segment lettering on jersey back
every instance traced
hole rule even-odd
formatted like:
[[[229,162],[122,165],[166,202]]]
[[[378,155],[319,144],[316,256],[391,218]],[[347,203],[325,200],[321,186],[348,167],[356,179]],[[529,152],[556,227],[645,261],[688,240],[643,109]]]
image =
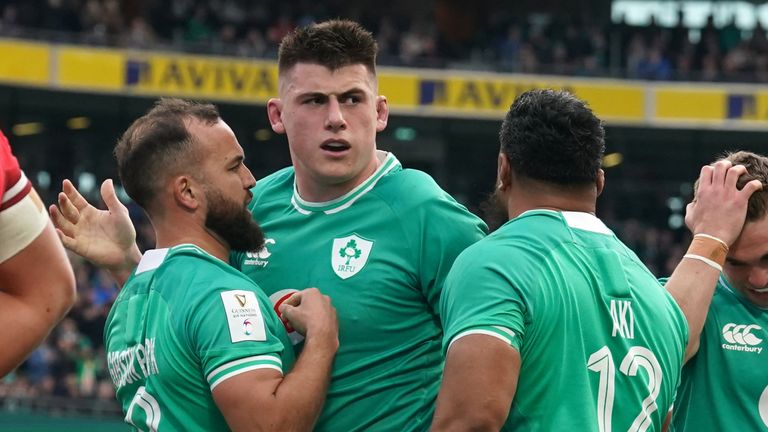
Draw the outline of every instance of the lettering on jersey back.
[[[612,299],[610,302],[610,311],[613,322],[612,337],[618,336],[623,338],[630,339],[634,339],[634,316],[632,308],[632,302],[627,300],[618,300]]]
[[[123,386],[159,373],[155,355],[155,337],[147,338],[143,344],[140,343],[119,351],[112,351],[107,354],[108,367],[111,378],[116,387],[119,388]]]

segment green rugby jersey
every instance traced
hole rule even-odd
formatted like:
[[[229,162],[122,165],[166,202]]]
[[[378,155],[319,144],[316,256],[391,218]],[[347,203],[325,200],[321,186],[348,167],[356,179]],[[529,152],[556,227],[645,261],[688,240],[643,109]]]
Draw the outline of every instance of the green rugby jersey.
[[[141,431],[214,431],[229,430],[212,397],[212,390],[224,380],[248,371],[263,368],[273,368],[285,374],[294,363],[294,353],[282,324],[273,311],[268,299],[252,281],[230,266],[194,245],[186,244],[167,249],[150,250],[144,254],[136,270],[126,283],[111,310],[106,323],[105,338],[109,373],[116,388],[116,395],[126,414],[125,420]]]
[[[676,432],[737,431],[768,431],[768,351],[768,311],[755,306],[729,285],[726,279],[721,275],[712,300],[701,336],[698,353],[683,367],[681,384],[675,404],[675,408],[671,430]]]
[[[520,353],[522,361],[516,392],[504,430],[527,431],[594,431],[659,430],[675,395],[687,339],[687,325],[684,317],[672,298],[633,253],[596,217],[587,213],[534,210],[524,213],[463,252],[457,259],[446,281],[440,308],[445,326],[445,350],[455,340],[468,334],[486,334],[504,340]]]
[[[431,177],[419,171],[403,170],[395,155],[380,153],[381,165],[373,175],[351,192],[333,201],[321,204],[305,202],[295,193],[293,168],[287,168],[257,182],[251,207],[254,217],[261,225],[267,238],[267,247],[260,252],[233,255],[233,263],[265,290],[276,304],[292,290],[316,287],[331,298],[338,314],[340,346],[332,371],[332,379],[323,412],[316,429],[330,431],[420,431],[429,429],[444,362],[440,350],[442,334],[437,307],[444,279],[454,259],[465,247],[481,238],[486,229],[482,221],[440,189]]]

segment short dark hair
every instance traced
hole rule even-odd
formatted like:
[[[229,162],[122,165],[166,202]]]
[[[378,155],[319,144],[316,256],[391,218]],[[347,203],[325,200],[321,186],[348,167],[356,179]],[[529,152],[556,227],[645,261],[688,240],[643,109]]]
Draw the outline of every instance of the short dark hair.
[[[521,94],[511,106],[501,127],[500,136],[501,150],[506,156],[516,174],[532,179],[563,185],[586,185],[595,182],[605,149],[605,135],[602,123],[585,103],[568,92],[548,89],[536,89]]]
[[[131,124],[116,144],[114,152],[117,161],[119,177],[128,195],[146,210],[156,196],[163,178],[185,166],[189,156],[195,154],[194,137],[190,134],[185,122],[194,119],[208,125],[216,124],[220,117],[217,108],[211,104],[195,102],[172,98],[163,98],[158,101],[151,110]]]
[[[373,35],[359,24],[349,20],[340,20],[336,19],[308,25],[297,29],[285,36],[280,44],[278,58],[278,68],[281,73],[290,69],[298,63],[312,63],[322,65],[333,71],[346,66],[358,64],[362,64],[375,76],[375,64],[378,47]]]
[[[748,202],[746,221],[756,221],[761,219],[768,214],[768,157],[746,151],[738,151],[725,154],[722,159],[730,161],[734,165],[743,165],[747,170],[746,174],[741,175],[737,181],[737,185],[738,189],[742,189],[746,184],[753,180],[759,180],[763,185],[762,189],[753,193]]]

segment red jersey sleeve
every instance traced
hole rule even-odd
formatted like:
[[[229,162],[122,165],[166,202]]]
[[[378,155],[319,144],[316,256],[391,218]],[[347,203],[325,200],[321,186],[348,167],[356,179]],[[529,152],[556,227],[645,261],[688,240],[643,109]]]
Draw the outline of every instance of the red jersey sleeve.
[[[0,211],[6,210],[17,203],[29,194],[32,186],[28,179],[23,175],[18,162],[12,153],[8,140],[0,130],[0,195],[2,198],[0,201]]]

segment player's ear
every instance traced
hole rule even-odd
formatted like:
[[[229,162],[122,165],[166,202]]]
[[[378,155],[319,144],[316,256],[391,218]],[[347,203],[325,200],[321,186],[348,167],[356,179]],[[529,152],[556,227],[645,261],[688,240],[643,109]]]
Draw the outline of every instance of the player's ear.
[[[283,104],[281,99],[275,98],[270,98],[267,105],[268,116],[271,126],[274,132],[278,134],[283,134],[286,132],[285,127],[282,120],[282,116]]]
[[[376,129],[377,133],[383,131],[386,127],[388,123],[388,117],[389,113],[388,102],[385,96],[376,96],[377,125]]]
[[[175,202],[181,207],[187,210],[196,210],[200,205],[200,201],[202,194],[202,190],[194,180],[189,176],[183,174],[172,179],[172,183],[171,186]]]
[[[504,153],[500,152],[498,156],[497,171],[497,183],[496,188],[502,191],[507,189],[511,184],[511,167],[508,159]]]
[[[601,196],[600,195],[604,189],[605,183],[605,175],[604,170],[600,169],[599,168],[596,177],[596,186],[597,196]]]

